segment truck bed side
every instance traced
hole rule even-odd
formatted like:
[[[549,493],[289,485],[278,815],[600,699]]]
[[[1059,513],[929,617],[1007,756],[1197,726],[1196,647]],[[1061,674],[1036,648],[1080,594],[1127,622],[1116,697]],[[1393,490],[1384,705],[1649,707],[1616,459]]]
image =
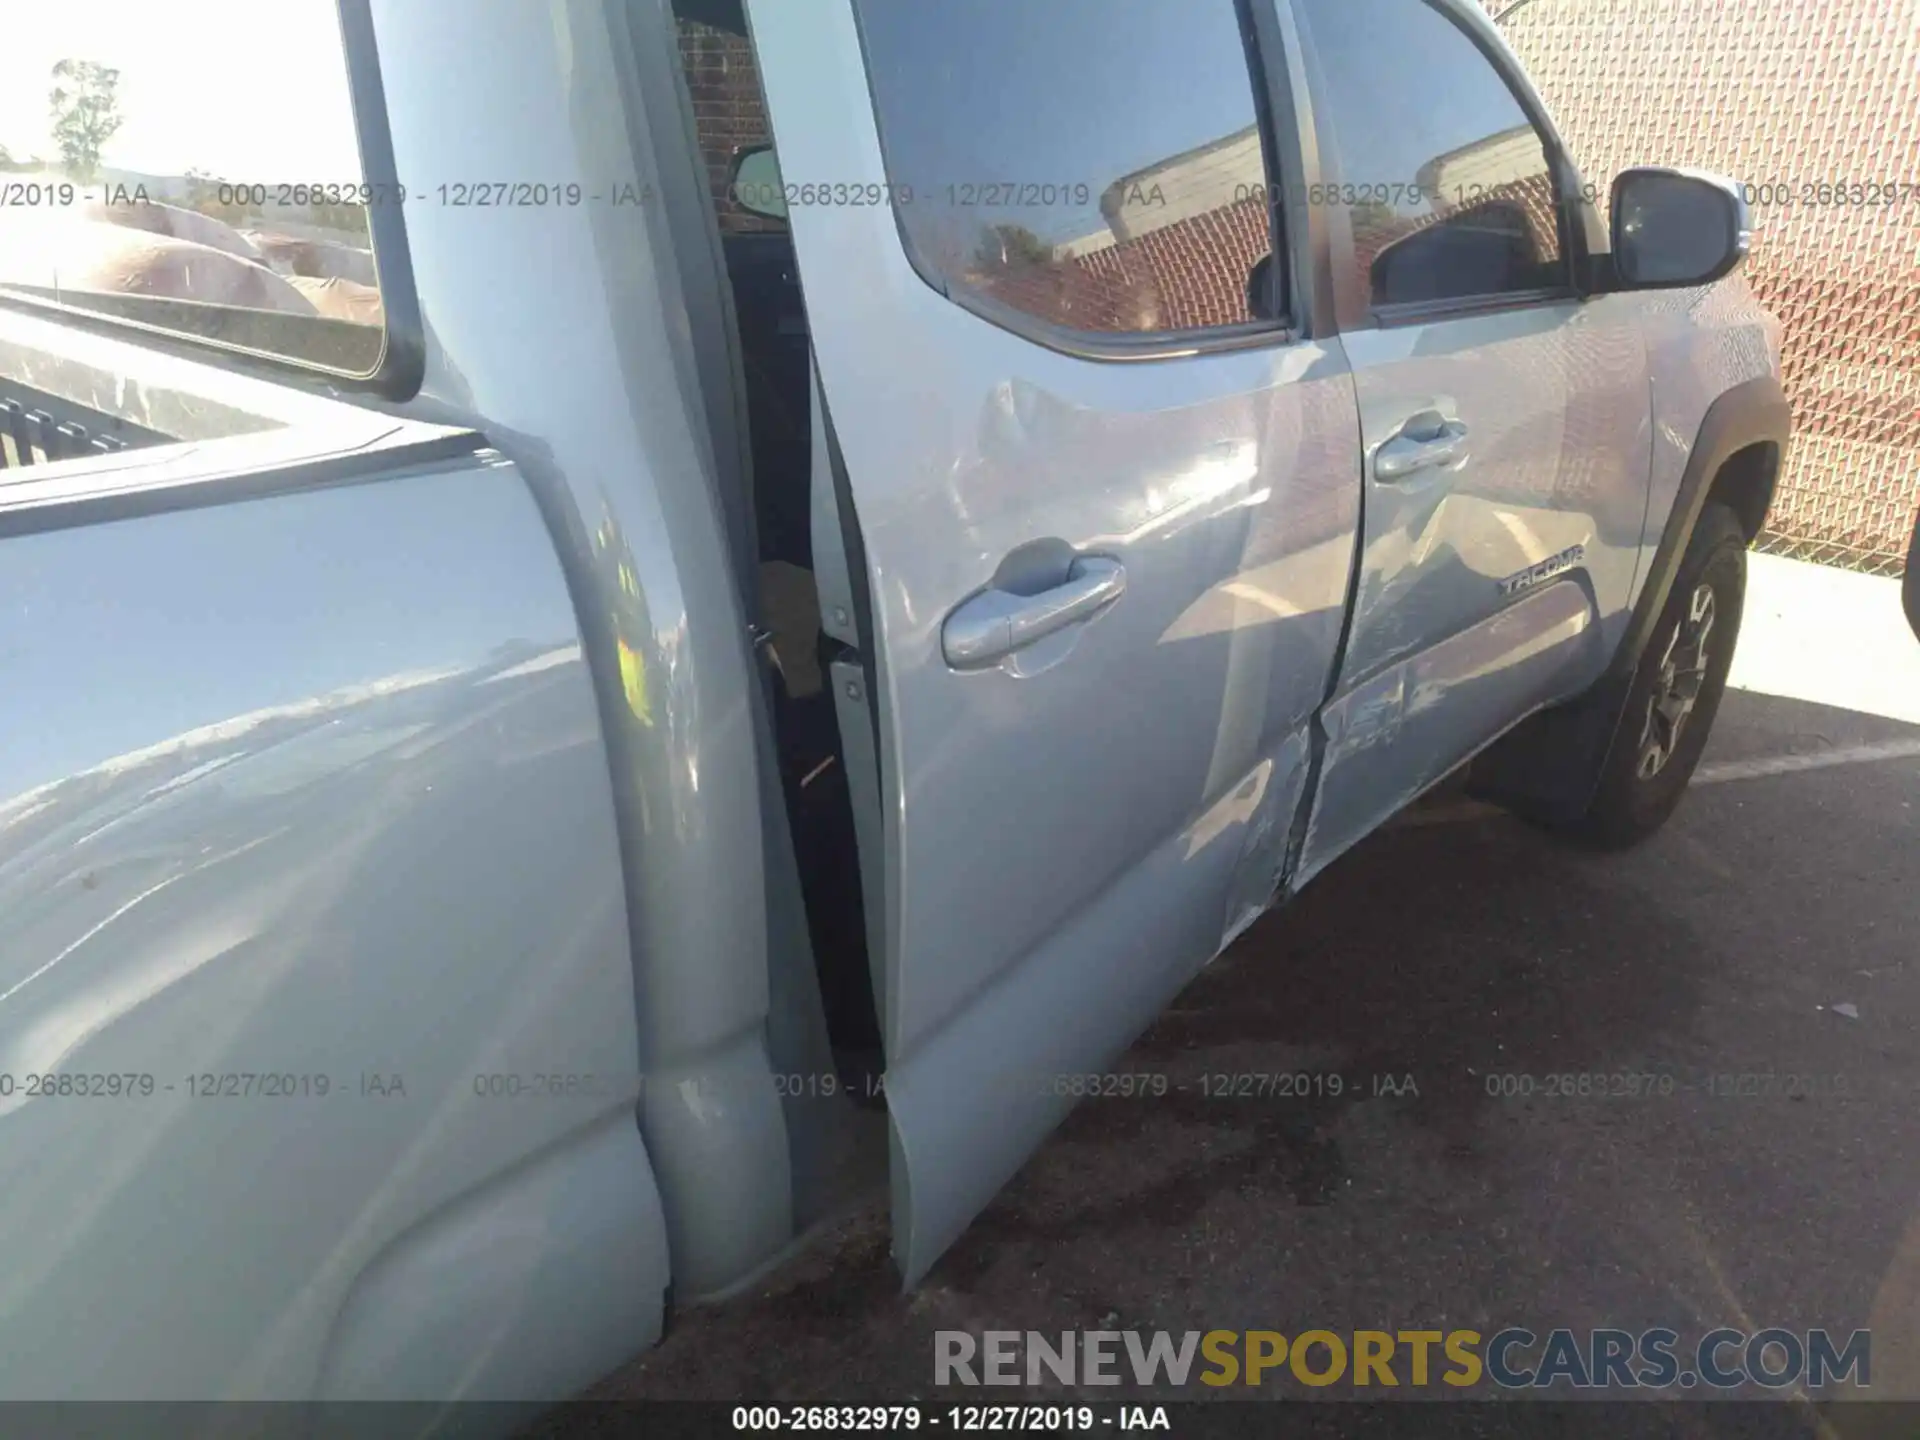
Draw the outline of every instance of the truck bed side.
[[[0,1352],[0,1393],[12,1398],[532,1398],[580,1388],[659,1335],[668,1267],[663,1211],[634,1115],[640,1087],[625,891],[601,724],[573,606],[542,516],[517,468],[469,431],[396,418],[0,309],[0,403],[12,402],[28,443],[9,440],[0,485],[0,1225],[14,1256],[0,1285],[11,1324]]]

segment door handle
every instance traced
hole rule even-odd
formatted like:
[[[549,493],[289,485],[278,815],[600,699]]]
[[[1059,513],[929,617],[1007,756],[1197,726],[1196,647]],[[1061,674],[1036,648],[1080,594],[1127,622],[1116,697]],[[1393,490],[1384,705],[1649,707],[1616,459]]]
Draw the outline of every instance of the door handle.
[[[959,670],[985,667],[1072,624],[1088,619],[1117,600],[1126,588],[1125,568],[1118,560],[1100,556],[1075,557],[1065,583],[1031,596],[998,589],[986,589],[963,602],[947,616],[942,628],[943,655],[949,665]]]
[[[1374,474],[1377,481],[1399,480],[1424,470],[1447,465],[1465,457],[1468,426],[1457,420],[1449,420],[1435,412],[1427,411],[1408,419],[1392,437],[1380,445],[1375,455]]]

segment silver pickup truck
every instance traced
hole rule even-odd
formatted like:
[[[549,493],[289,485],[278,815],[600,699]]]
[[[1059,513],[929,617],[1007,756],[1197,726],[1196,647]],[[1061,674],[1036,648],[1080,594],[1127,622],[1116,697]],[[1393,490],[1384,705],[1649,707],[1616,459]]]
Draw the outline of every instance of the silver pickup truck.
[[[1578,842],[1619,846],[1655,831],[1679,801],[1715,715],[1739,627],[1745,566],[1789,438],[1776,327],[1736,273],[1750,240],[1739,186],[1675,169],[1586,180],[1495,29],[1463,0],[1131,0],[1121,26],[1094,0],[520,0],[279,0],[271,39],[227,0],[124,8],[112,34],[77,0],[9,35],[15,91],[65,63],[57,162],[10,135],[0,243],[0,971],[0,1398],[547,1400],[572,1394],[659,1338],[670,1312],[747,1286],[847,1205],[889,1184],[898,1269],[916,1284],[1133,1036],[1246,925],[1449,776]]]

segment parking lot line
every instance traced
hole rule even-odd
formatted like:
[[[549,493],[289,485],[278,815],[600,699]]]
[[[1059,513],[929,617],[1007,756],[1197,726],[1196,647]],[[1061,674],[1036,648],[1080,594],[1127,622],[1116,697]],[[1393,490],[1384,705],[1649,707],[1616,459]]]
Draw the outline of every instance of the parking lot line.
[[[1822,751],[1717,762],[1701,766],[1692,777],[1691,785],[1706,785],[1846,765],[1920,757],[1920,738],[1916,738],[1840,747]],[[1409,809],[1389,823],[1396,828],[1467,822],[1492,818],[1506,813],[1497,806],[1470,800],[1424,809]]]
[[[1693,777],[1691,784],[1706,784],[1843,765],[1904,758],[1920,757],[1920,739],[1904,739],[1843,747],[1821,751],[1714,763],[1701,766]]]

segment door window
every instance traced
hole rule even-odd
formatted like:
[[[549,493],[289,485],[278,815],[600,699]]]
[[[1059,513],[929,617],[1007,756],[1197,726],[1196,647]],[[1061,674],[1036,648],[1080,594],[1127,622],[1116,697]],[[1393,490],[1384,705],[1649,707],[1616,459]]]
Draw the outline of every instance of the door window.
[[[1567,272],[1547,146],[1503,77],[1464,31],[1438,10],[1417,0],[1304,0],[1303,7],[1323,80],[1319,117],[1322,148],[1337,160],[1338,182],[1328,184],[1325,200],[1345,206],[1351,222],[1354,267],[1372,307],[1465,301],[1562,288]]]
[[[56,5],[11,7],[4,23],[7,76],[0,102],[0,289],[358,378],[375,374],[385,357],[386,312],[375,262],[371,208],[415,203],[511,203],[476,184],[407,191],[364,173],[350,92],[348,59],[336,0],[280,0],[267,30],[253,0],[199,0],[187,5],[130,5],[117,0],[64,0]]]
[[[1267,259],[1274,250],[1267,195],[1267,158],[1247,35],[1235,0],[947,0],[858,0],[857,7],[893,203],[916,268],[944,294],[987,297],[1017,315],[1081,333],[1135,335],[1243,326],[1280,312]]]

